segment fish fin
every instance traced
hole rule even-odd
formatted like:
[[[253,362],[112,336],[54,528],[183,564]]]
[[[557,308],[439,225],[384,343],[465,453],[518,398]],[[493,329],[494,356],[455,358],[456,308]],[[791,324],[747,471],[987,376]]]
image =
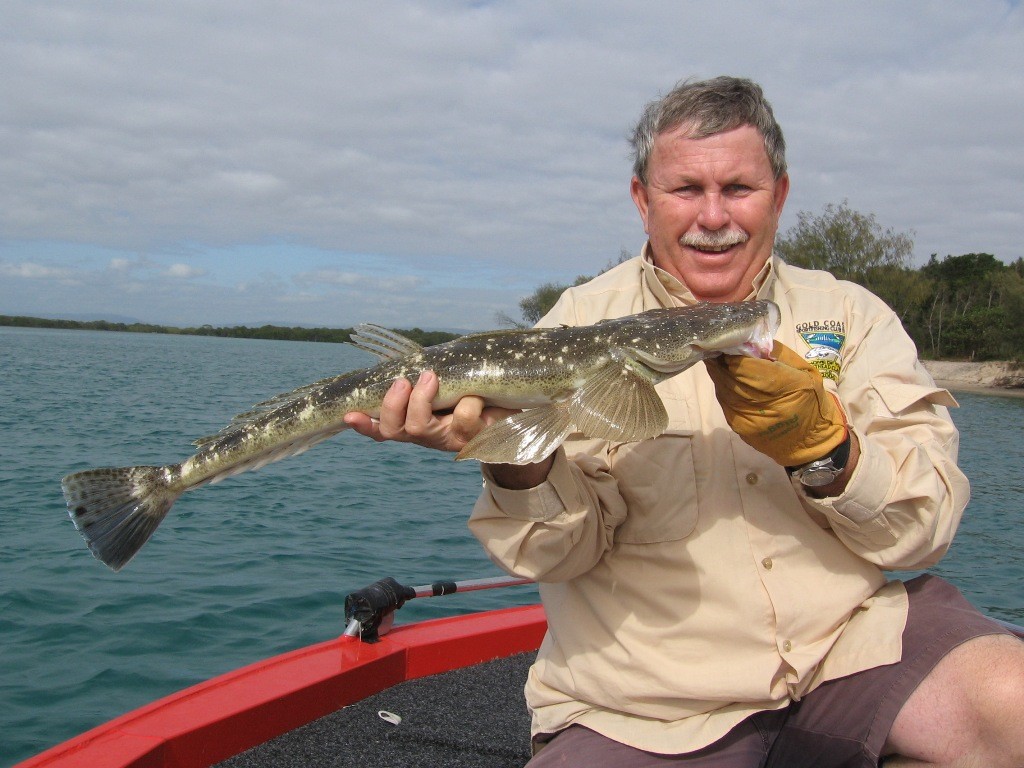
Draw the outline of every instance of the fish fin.
[[[229,424],[216,433],[201,437],[193,441],[192,445],[198,448],[203,448],[234,432],[240,427],[250,423],[272,411],[297,402],[303,398],[319,390],[359,371],[353,371],[341,375],[322,379],[288,392],[277,395],[269,399],[256,404],[247,411],[234,416]]]
[[[424,348],[414,341],[395,331],[372,324],[361,324],[356,326],[355,333],[350,335],[349,344],[374,355],[382,360],[396,359],[421,352]]]
[[[527,464],[539,462],[555,450],[570,434],[577,432],[588,437],[620,442],[632,442],[660,435],[668,426],[667,412],[651,381],[633,368],[629,359],[604,366],[565,401],[523,411],[485,428],[467,443],[457,456],[455,460],[474,459],[487,463]]]
[[[530,409],[508,417],[487,427],[470,440],[456,456],[456,460],[475,459],[486,463],[527,464],[539,462],[552,453],[573,431],[571,420],[566,403],[556,403],[551,405]]]
[[[68,475],[61,481],[70,517],[95,556],[116,572],[129,562],[150,537],[172,506],[179,494],[169,491],[164,467],[137,466],[133,467],[96,469]]]
[[[631,362],[627,359],[607,364],[575,391],[568,403],[569,416],[579,432],[589,437],[618,442],[631,442],[661,435],[668,426],[668,414],[651,380],[635,370]]]
[[[278,445],[261,453],[256,454],[213,475],[202,481],[190,486],[188,490],[208,484],[216,484],[229,477],[256,470],[283,459],[300,455],[315,446],[347,428],[344,424],[333,426],[316,433]]]

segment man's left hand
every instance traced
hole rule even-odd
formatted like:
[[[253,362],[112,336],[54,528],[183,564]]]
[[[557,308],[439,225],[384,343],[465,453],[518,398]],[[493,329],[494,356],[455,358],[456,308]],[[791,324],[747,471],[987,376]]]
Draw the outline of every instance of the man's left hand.
[[[845,417],[835,397],[824,390],[822,377],[816,369],[788,347],[775,341],[771,361],[731,354],[705,360],[706,368],[714,383],[717,397],[730,426],[745,442],[783,466],[799,466],[826,456],[847,438],[847,430]]]

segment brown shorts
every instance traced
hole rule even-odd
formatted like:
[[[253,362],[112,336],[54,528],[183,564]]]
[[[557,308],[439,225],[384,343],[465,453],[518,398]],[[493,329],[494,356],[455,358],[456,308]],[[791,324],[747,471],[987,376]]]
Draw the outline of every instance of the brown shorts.
[[[899,712],[914,690],[943,657],[966,640],[1009,631],[981,614],[948,582],[927,574],[906,582],[910,603],[908,619],[903,636],[903,656],[900,662],[827,682],[784,710],[757,713],[736,727],[725,738],[699,751],[680,755],[654,754],[625,746],[578,725],[557,734],[528,764],[529,768],[551,768],[555,766],[591,766],[595,768],[667,768],[672,765],[705,768],[877,768],[886,738]]]

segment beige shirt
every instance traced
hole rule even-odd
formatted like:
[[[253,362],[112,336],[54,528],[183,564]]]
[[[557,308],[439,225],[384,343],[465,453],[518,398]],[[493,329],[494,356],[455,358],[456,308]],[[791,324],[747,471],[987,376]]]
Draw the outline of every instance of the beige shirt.
[[[937,561],[947,549],[969,496],[968,482],[956,465],[958,435],[944,406],[956,404],[947,392],[934,386],[896,316],[872,293],[822,272],[801,270],[774,259],[757,279],[756,297],[776,300],[783,314],[778,339],[817,364],[844,407],[861,447],[860,461],[842,497],[811,499],[770,459],[744,444],[728,427],[702,363],[658,385],[671,421],[665,435],[633,444],[571,439],[560,449],[546,483],[520,492],[495,486],[485,470],[485,486],[469,525],[495,561],[508,571],[538,580],[550,627],[525,687],[535,733],[553,733],[575,722],[633,747],[676,754],[711,744],[753,712],[782,707],[826,680],[899,660],[907,607],[906,591],[898,581],[888,583],[881,569],[919,569]],[[660,307],[693,303],[684,286],[648,262],[645,253],[566,293],[540,324],[580,325]]]

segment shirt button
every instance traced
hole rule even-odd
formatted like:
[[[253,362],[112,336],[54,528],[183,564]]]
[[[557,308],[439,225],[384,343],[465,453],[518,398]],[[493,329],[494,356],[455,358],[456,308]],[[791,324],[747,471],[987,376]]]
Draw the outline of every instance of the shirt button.
[[[758,474],[752,472],[746,475],[746,482],[751,485],[756,485],[759,480]]]
[[[773,561],[770,557],[766,557],[760,562],[765,570],[771,570],[773,566]]]
[[[782,644],[783,651],[788,653],[788,652],[792,651],[792,645],[791,641],[787,640]]]

